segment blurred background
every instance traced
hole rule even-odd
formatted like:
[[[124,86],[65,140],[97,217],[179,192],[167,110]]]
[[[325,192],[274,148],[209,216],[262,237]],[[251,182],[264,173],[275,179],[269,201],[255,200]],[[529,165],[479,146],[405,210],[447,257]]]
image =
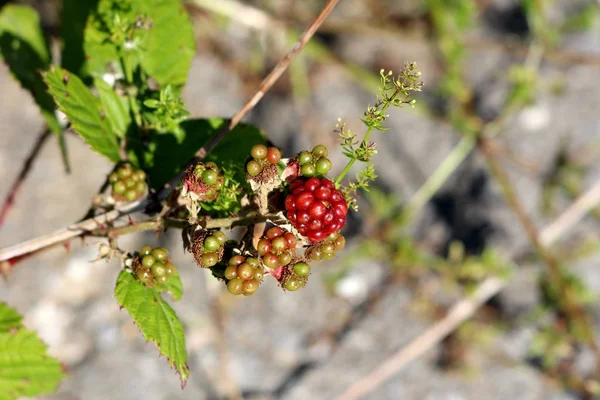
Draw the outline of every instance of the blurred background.
[[[322,142],[330,148],[336,176],[344,163],[333,131],[339,116],[357,133],[365,131],[359,118],[376,97],[380,69],[400,71],[405,62],[417,62],[425,84],[415,109],[390,110],[389,131],[374,135],[379,152],[374,159],[379,178],[370,193],[361,193],[359,213],[353,214],[344,232],[349,242],[345,251],[334,260],[317,263],[306,289],[286,294],[270,280],[251,298],[238,298],[222,292],[183,251],[179,233],[134,235],[122,239],[121,248],[138,248],[144,244],[168,246],[184,282],[185,296],[173,306],[185,324],[191,376],[183,392],[177,377],[151,344],[146,344],[124,310],[120,311],[112,295],[119,263],[94,262],[98,248],[93,240],[73,240],[68,251],[57,247],[18,264],[0,284],[0,297],[26,316],[26,326],[36,330],[69,371],[58,392],[45,399],[336,399],[355,383],[364,389],[360,398],[449,400],[470,399],[567,399],[600,398],[599,359],[594,344],[600,328],[600,208],[593,208],[569,230],[561,218],[577,199],[600,180],[600,19],[596,0],[342,0],[308,46],[247,118],[289,155]],[[193,117],[232,116],[325,4],[324,0],[192,0],[185,2],[196,29],[197,51],[183,96]],[[81,218],[112,166],[71,133],[66,139],[74,171],[67,177],[53,136],[44,147],[0,232],[2,248],[64,227]],[[2,64],[0,68],[0,196],[3,200],[44,123],[35,104]],[[491,278],[496,285],[481,308],[457,321],[440,343],[412,343],[427,336],[457,300],[467,299]],[[414,360],[392,364],[392,377],[371,388],[365,377],[406,346],[420,351]],[[48,36],[57,37],[61,1],[22,1],[37,8]]]

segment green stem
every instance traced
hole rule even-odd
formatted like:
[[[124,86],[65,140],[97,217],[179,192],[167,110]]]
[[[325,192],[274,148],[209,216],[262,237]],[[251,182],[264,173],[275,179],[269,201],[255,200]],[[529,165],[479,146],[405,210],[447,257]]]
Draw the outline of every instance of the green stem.
[[[346,165],[342,171],[338,176],[335,181],[336,188],[339,188],[341,180],[345,177],[353,165],[357,160],[357,158],[351,158]],[[373,127],[369,127],[365,134],[365,135],[362,141],[361,146],[365,143],[368,139],[371,133],[372,133]]]
[[[451,174],[455,171],[476,146],[476,139],[470,135],[465,135],[450,153],[411,198],[407,207],[406,216],[410,218],[428,202],[443,185]]]
[[[128,87],[126,91],[135,122],[138,127],[142,127],[142,122],[139,108],[135,98],[131,92],[130,88],[132,87],[133,83],[133,72],[129,58],[126,54],[124,54],[122,48],[120,51],[121,55],[120,59],[121,59],[122,68],[124,72]]]
[[[356,156],[354,154],[337,178],[336,177],[335,184],[336,188],[339,188],[341,181],[349,171],[353,165],[357,160]],[[385,99],[385,102],[382,98],[378,103],[384,102],[380,112],[384,113],[389,107],[400,92],[401,90],[400,88],[396,88],[394,92],[390,97]],[[369,126],[363,138],[359,147],[364,146],[367,141],[373,130],[373,126]]]

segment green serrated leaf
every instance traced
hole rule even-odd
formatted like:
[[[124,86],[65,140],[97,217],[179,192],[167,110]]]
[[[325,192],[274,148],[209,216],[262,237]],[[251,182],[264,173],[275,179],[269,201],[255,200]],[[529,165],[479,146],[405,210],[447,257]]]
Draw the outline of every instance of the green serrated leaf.
[[[59,361],[47,355],[46,347],[34,332],[29,331],[23,328],[20,322],[21,316],[4,303],[0,301],[0,400],[13,400],[23,396],[32,396],[51,393],[55,390],[64,376],[61,365]]]
[[[146,340],[155,342],[159,352],[167,358],[170,365],[176,370],[180,377],[182,386],[186,384],[189,374],[189,369],[187,365],[187,356],[183,326],[175,312],[156,291],[143,285],[134,278],[132,274],[122,270],[118,277],[115,289],[115,296],[118,303],[128,311],[133,320],[138,326]]]
[[[55,115],[55,106],[50,95],[46,92],[46,88],[39,71],[46,70],[50,62],[50,53],[39,22],[39,17],[36,11],[29,6],[13,5],[6,5],[0,13],[0,51],[12,74],[25,89],[29,91],[40,108],[42,115],[51,131],[57,135],[65,168],[69,172],[69,165],[63,135],[63,130]]]
[[[94,79],[94,86],[98,89],[98,94],[104,112],[109,121],[113,131],[118,137],[124,137],[132,121],[130,110],[130,104],[128,98],[119,95],[111,86],[101,79]]]
[[[131,147],[129,153],[130,159],[137,167],[141,167],[149,173],[151,183],[153,188],[158,189],[183,168],[187,163],[204,144],[229,121],[219,118],[195,119],[187,120],[180,124],[185,136],[179,144],[174,135],[153,135],[144,147],[139,143],[135,144],[130,142]],[[240,124],[231,131],[207,157],[207,161],[213,161],[219,164],[228,162],[243,163],[253,145],[266,142],[265,135],[257,128],[248,124]]]
[[[12,329],[17,329],[22,327],[21,320],[22,322],[22,316],[13,309],[9,307],[4,303],[0,301],[0,333],[4,333],[8,332]]]
[[[188,15],[183,6],[182,2],[178,0],[152,0],[144,2],[145,11],[152,22],[152,27],[143,45],[143,50],[140,58],[143,69],[162,86],[169,84],[180,86],[185,84],[193,56],[195,52],[195,44],[192,24]]]
[[[119,147],[117,136],[113,131],[109,122],[101,112],[101,108],[99,102],[85,85],[79,77],[53,65],[50,70],[44,74],[44,80],[48,86],[50,93],[54,98],[60,110],[64,112],[71,123],[73,130],[79,134],[91,147],[95,151],[103,155],[113,162],[119,161]]]
[[[119,75],[131,73],[123,70],[122,57],[126,62],[129,71],[134,71],[140,63],[145,73],[152,77],[162,86],[169,84],[181,86],[186,82],[188,73],[195,50],[195,45],[192,23],[180,0],[152,0],[123,2],[115,7],[115,0],[99,0],[96,11],[91,13],[86,25],[83,45],[87,59],[87,71],[93,76],[97,77],[109,72],[114,72]],[[149,21],[146,27],[137,27],[136,23],[143,19]],[[126,31],[131,33],[111,35],[110,29],[120,32]],[[106,26],[118,20],[120,26]]]

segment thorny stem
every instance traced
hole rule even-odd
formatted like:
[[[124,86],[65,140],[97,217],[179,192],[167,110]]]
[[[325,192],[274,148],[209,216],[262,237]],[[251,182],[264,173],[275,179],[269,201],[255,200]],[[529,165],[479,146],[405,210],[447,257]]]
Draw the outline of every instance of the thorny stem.
[[[131,224],[126,226],[109,229],[105,231],[99,230],[92,231],[92,236],[99,236],[113,238],[133,233],[148,231],[157,231],[161,229],[170,227],[175,228],[184,228],[190,225],[188,221],[179,219],[164,218],[160,220],[150,220]],[[235,217],[225,218],[211,219],[204,221],[200,221],[198,225],[204,229],[231,228],[237,226],[246,226],[251,225],[269,220],[275,221],[279,219],[277,215],[258,215],[254,216]]]

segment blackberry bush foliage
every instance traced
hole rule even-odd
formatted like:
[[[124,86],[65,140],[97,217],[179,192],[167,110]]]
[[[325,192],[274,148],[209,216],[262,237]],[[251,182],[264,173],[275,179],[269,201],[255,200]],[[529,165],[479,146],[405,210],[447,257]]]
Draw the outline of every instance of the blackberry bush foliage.
[[[421,89],[415,64],[407,64],[398,77],[381,72],[382,88],[376,104],[367,108],[362,119],[368,129],[362,139],[347,130],[341,120],[335,131],[341,142],[342,154],[348,159],[345,166],[336,166],[332,161],[336,152],[322,144],[290,154],[283,154],[279,148],[269,144],[265,135],[256,127],[240,124],[229,130],[224,138],[219,135],[230,122],[216,118],[202,119],[190,117],[181,96],[195,48],[191,22],[179,0],[100,0],[91,8],[87,2],[65,0],[64,13],[70,18],[64,27],[64,47],[60,65],[53,65],[38,23],[37,13],[25,6],[6,6],[0,16],[0,29],[18,37],[35,56],[2,48],[3,55],[15,77],[34,95],[51,129],[61,136],[63,131],[54,112],[54,106],[66,116],[71,128],[95,151],[116,165],[108,174],[100,196],[113,201],[93,202],[89,215],[101,222],[84,234],[108,238],[109,245],[101,245],[100,258],[119,258],[123,267],[116,281],[115,296],[119,305],[127,310],[147,341],[153,341],[185,383],[189,375],[182,323],[162,294],[168,291],[175,302],[184,294],[180,277],[167,248],[145,246],[135,252],[120,248],[118,238],[123,235],[154,229],[158,235],[168,229],[182,229],[182,245],[201,270],[208,271],[232,295],[254,296],[263,284],[276,284],[286,292],[294,292],[306,286],[319,260],[330,260],[346,246],[342,233],[350,210],[356,210],[356,196],[376,175],[370,159],[377,153],[375,144],[368,141],[373,130],[383,131],[388,107],[414,103],[409,94]],[[357,161],[363,164],[354,182],[343,179]],[[133,221],[128,213],[142,210],[148,219]],[[85,26],[83,41],[77,39],[76,26]],[[222,139],[213,147],[215,137]]]

